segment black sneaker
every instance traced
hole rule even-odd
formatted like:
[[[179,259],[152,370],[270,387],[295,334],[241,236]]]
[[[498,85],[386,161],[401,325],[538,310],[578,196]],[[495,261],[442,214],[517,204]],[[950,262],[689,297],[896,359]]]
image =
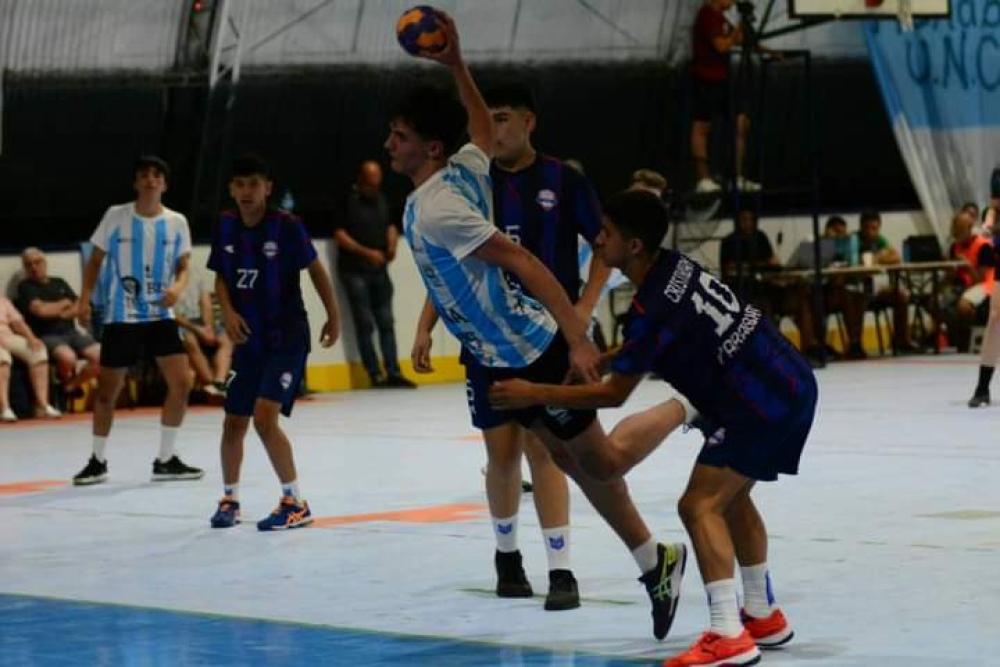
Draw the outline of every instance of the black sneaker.
[[[988,392],[982,393],[976,392],[968,403],[968,408],[976,408],[990,405],[990,396]]]
[[[522,480],[521,485],[521,489],[523,493],[533,493],[533,483],[530,481]]]
[[[522,565],[522,557],[520,551],[508,552],[497,552],[495,554],[495,565],[497,573],[497,580],[496,593],[498,597],[509,598],[529,598],[533,596],[533,592]]]
[[[658,559],[656,567],[641,576],[639,580],[645,586],[652,604],[653,632],[655,638],[662,641],[667,635],[675,616],[680,596],[681,582],[686,563],[686,547],[683,543],[667,544],[657,544]]]
[[[389,388],[404,388],[413,389],[417,388],[416,383],[401,375],[389,375],[385,381],[385,386]]]
[[[194,480],[201,479],[204,475],[204,471],[200,469],[188,466],[181,461],[178,456],[175,455],[165,462],[160,462],[157,458],[153,463],[153,468],[152,481],[163,481]]]
[[[73,477],[73,484],[79,486],[92,485],[104,482],[107,478],[107,462],[99,462],[93,454],[87,464],[82,470]]]
[[[580,601],[577,582],[571,571],[559,569],[549,571],[549,589],[544,606],[545,610],[553,611],[574,609],[580,607]]]

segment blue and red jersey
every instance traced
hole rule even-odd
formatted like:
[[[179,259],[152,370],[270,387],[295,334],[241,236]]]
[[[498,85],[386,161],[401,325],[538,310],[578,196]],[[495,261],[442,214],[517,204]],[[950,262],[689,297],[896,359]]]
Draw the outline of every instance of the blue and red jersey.
[[[300,284],[300,273],[318,257],[307,230],[301,220],[283,211],[268,210],[263,221],[252,227],[245,225],[237,211],[225,211],[214,229],[208,267],[222,277],[228,289],[234,307],[247,323],[252,332],[244,347],[255,353],[309,349],[309,327]]]

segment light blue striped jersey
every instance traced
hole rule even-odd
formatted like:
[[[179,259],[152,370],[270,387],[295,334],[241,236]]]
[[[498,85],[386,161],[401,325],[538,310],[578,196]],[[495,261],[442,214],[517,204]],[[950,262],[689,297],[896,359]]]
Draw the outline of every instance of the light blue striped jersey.
[[[409,195],[404,212],[404,231],[432,302],[448,329],[483,366],[519,368],[529,365],[545,351],[557,331],[555,320],[541,305],[508,281],[504,271],[475,257],[473,253],[495,233],[501,233],[493,224],[492,188],[489,173],[489,157],[479,148],[470,142],[450,158],[447,165]]]
[[[89,241],[106,253],[106,270],[110,276],[101,300],[106,304],[104,323],[140,323],[174,318],[173,310],[157,304],[163,293],[174,281],[178,259],[191,253],[191,240],[188,222],[183,215],[164,207],[158,216],[151,218],[138,216],[132,203],[110,207]]]

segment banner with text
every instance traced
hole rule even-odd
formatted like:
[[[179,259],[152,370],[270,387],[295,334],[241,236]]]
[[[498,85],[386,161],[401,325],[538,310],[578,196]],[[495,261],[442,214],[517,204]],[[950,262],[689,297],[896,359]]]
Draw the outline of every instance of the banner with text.
[[[942,241],[950,234],[950,218],[964,202],[972,201],[982,206],[988,201],[990,172],[1000,163],[1000,0],[952,0],[950,19],[914,21],[913,31],[905,31],[896,22],[868,22],[865,26],[866,43],[899,146],[924,210]]]

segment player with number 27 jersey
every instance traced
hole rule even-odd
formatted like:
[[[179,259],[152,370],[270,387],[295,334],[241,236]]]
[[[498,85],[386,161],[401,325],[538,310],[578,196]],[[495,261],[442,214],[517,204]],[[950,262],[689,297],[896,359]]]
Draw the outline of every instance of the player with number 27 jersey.
[[[614,371],[631,375],[654,371],[688,398],[702,416],[698,425],[711,437],[717,429],[725,427],[727,442],[744,438],[767,442],[762,436],[771,429],[786,429],[790,418],[800,412],[811,416],[812,410],[801,411],[802,405],[816,401],[816,384],[811,368],[778,330],[752,305],[742,305],[729,288],[680,252],[662,250],[633,300],[624,332],[625,344],[612,363]],[[776,472],[795,474],[801,449],[795,448],[773,471],[740,470],[754,479],[773,479]],[[703,457],[710,454],[711,447],[705,447]]]

